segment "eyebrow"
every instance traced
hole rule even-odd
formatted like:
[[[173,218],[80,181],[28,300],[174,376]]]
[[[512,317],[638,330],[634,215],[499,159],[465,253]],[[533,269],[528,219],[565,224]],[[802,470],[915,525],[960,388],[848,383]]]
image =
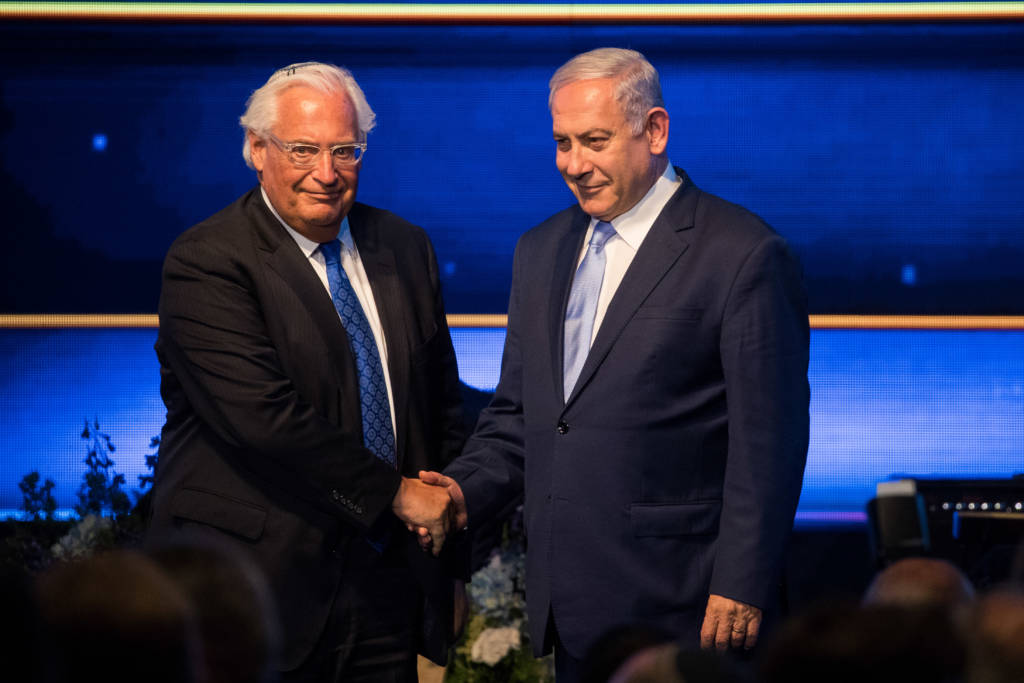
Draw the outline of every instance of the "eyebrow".
[[[614,134],[614,131],[610,129],[598,128],[592,128],[577,134],[570,134],[553,131],[553,137],[574,137],[578,138],[587,137],[597,134],[602,134],[610,136]]]
[[[333,142],[326,145],[303,138],[296,139],[283,141],[292,144],[298,144],[321,147],[332,147],[357,145],[361,143],[361,141],[357,140],[342,142]]]

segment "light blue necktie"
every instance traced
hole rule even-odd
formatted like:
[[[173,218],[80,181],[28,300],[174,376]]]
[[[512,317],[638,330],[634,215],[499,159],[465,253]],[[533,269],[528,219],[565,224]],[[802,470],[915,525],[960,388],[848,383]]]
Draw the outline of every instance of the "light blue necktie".
[[[615,229],[610,223],[602,221],[595,225],[587,251],[575,274],[566,311],[564,330],[564,372],[563,379],[564,399],[568,399],[577,381],[589,351],[598,301],[604,274],[606,260],[603,248],[605,244],[615,233]]]
[[[358,374],[364,445],[379,458],[393,466],[396,464],[394,433],[392,427],[390,407],[382,363],[370,325],[349,280],[340,262],[340,241],[336,239],[331,242],[321,244],[320,249],[327,267],[328,282],[333,302],[349,338],[351,349],[355,356]]]

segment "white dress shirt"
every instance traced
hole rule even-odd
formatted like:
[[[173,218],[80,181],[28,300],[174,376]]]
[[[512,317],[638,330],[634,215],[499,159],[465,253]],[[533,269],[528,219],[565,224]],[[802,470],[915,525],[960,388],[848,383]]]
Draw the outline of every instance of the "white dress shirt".
[[[342,222],[338,238],[342,246],[340,255],[341,265],[347,275],[372,331],[381,360],[388,396],[393,431],[397,431],[393,394],[388,366],[386,341],[371,288],[350,230],[347,215]],[[264,190],[261,187],[261,193],[267,206],[294,240],[308,260],[330,297],[330,291],[325,260],[319,249],[320,244],[300,234],[284,221],[271,204]]]
[[[670,161],[664,172],[641,200],[628,211],[610,221],[616,232],[605,244],[604,249],[606,259],[604,275],[601,286],[590,343],[595,339],[608,307],[636,253],[655,221],[681,182]],[[583,246],[577,260],[577,270],[585,255],[598,219],[592,218],[583,242]]]

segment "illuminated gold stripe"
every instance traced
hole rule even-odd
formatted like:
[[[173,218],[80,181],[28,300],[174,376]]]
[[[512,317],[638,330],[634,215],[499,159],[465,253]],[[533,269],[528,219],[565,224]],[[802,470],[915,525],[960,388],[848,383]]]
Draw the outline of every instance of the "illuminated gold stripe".
[[[810,326],[815,329],[868,329],[975,330],[1024,330],[1024,316],[995,316],[961,315],[944,316],[936,315],[810,315]]]
[[[180,3],[148,2],[0,2],[0,19],[11,20],[163,21],[184,22],[233,22],[421,24],[459,23],[484,24],[547,24],[656,23],[673,24],[795,22],[987,21],[1024,20],[1024,2],[913,2],[867,3],[862,2],[645,4],[602,3],[588,4],[554,3],[549,4],[485,3],[466,4],[446,3],[236,3],[214,2]]]
[[[448,314],[447,320],[450,327],[457,328],[504,328],[507,324],[507,315],[503,314]]]
[[[835,315],[809,315],[810,326],[814,329],[876,329],[965,330],[1024,330],[1024,316],[934,315]],[[0,314],[0,329],[100,328],[157,328],[159,318],[153,314]],[[447,319],[451,328],[503,328],[507,323],[507,316],[502,314],[450,314]]]
[[[158,326],[158,316],[154,314],[0,314],[0,329],[16,329],[83,328],[154,328]]]

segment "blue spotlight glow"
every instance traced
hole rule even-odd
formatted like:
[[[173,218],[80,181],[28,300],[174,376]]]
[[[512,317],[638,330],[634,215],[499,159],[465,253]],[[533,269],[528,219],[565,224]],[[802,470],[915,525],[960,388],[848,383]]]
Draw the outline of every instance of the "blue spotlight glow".
[[[917,276],[916,266],[912,264],[907,264],[902,267],[901,278],[902,283],[907,286],[912,286],[916,284]]]
[[[102,133],[95,133],[92,139],[92,146],[95,151],[102,152],[106,150],[108,143],[108,139],[106,135]]]

